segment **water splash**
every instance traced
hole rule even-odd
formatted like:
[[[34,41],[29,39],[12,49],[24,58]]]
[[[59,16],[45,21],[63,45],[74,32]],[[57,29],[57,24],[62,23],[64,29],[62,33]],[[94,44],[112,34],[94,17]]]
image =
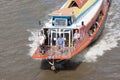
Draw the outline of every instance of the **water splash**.
[[[29,54],[31,57],[35,51],[36,50],[38,45],[37,42],[38,34],[39,30],[37,29],[35,30],[26,30],[31,33],[31,36],[27,39],[31,42],[33,43],[27,45],[29,46],[30,47]]]
[[[91,47],[90,48],[87,53],[84,57],[85,58],[84,61],[87,62],[93,62],[97,61],[97,59],[98,57],[103,55],[105,52],[105,51],[110,50],[112,50],[112,48],[118,47],[118,42],[120,39],[120,28],[119,24],[120,26],[119,22],[119,18],[118,20],[119,16],[119,15],[118,11],[117,13],[113,11],[109,13],[108,16],[107,23],[106,21],[105,27],[105,31],[107,31],[104,35],[103,33],[104,37],[99,41],[101,42],[99,42],[93,46]],[[112,7],[111,11],[113,9]]]

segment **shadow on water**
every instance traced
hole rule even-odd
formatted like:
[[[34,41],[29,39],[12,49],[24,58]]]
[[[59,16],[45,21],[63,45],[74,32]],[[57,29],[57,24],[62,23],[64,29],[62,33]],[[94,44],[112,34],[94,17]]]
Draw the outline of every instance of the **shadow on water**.
[[[61,70],[73,70],[77,69],[78,65],[79,67],[80,65],[82,62],[83,61],[79,62],[69,61],[66,65],[65,63],[65,67]]]
[[[68,70],[76,70],[78,66],[81,66],[79,65],[83,62],[82,61],[76,62],[72,60],[68,60],[64,61],[64,63],[56,64],[55,65],[57,69],[57,71]],[[49,64],[46,60],[42,60],[40,65],[40,69],[45,70],[51,70],[51,66]],[[61,66],[61,64],[62,64],[62,65]]]

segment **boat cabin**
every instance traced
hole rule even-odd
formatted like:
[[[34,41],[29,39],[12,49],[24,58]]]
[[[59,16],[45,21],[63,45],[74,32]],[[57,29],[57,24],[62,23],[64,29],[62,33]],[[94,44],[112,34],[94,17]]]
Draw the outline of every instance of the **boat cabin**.
[[[57,10],[55,11],[50,15],[52,20],[52,26],[59,27],[64,27],[71,26],[72,22],[73,24],[74,16],[74,10],[73,12],[72,8],[65,8],[63,9]]]
[[[61,35],[64,40],[63,45],[63,47],[72,47],[73,45],[73,41],[72,43],[73,39],[73,36],[75,32],[76,29],[64,28],[65,27],[61,28],[44,28],[44,34],[45,34],[47,38],[46,37],[45,45],[51,46],[55,46],[57,42],[58,37]],[[59,25],[63,25],[67,23],[64,23],[60,22]]]
[[[57,27],[64,27],[71,26],[73,22],[73,16],[53,16],[52,19],[52,26]]]

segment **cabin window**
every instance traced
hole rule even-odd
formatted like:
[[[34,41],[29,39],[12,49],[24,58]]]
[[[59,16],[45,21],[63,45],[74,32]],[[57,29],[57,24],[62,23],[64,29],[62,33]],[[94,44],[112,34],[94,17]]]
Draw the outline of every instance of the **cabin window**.
[[[102,11],[101,10],[97,18],[98,23],[102,18],[103,14],[104,15]]]
[[[55,21],[55,26],[66,26],[67,20],[62,18],[56,18]]]
[[[73,21],[73,17],[71,16],[53,16],[52,21],[52,26],[61,27],[70,26],[71,25]]]

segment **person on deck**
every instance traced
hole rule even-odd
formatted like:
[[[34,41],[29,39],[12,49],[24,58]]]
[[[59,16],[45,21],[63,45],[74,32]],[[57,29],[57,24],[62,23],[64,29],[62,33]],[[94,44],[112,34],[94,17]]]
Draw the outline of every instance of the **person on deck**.
[[[74,36],[73,39],[74,44],[76,44],[78,40],[80,37],[80,32],[79,34],[78,30],[75,30]]]
[[[63,47],[64,40],[60,34],[59,37],[57,40],[57,45],[59,49],[62,49]]]
[[[41,30],[39,35],[38,36],[38,43],[40,47],[40,53],[42,53],[42,54],[45,52],[44,48],[45,36],[43,33],[43,31]]]

